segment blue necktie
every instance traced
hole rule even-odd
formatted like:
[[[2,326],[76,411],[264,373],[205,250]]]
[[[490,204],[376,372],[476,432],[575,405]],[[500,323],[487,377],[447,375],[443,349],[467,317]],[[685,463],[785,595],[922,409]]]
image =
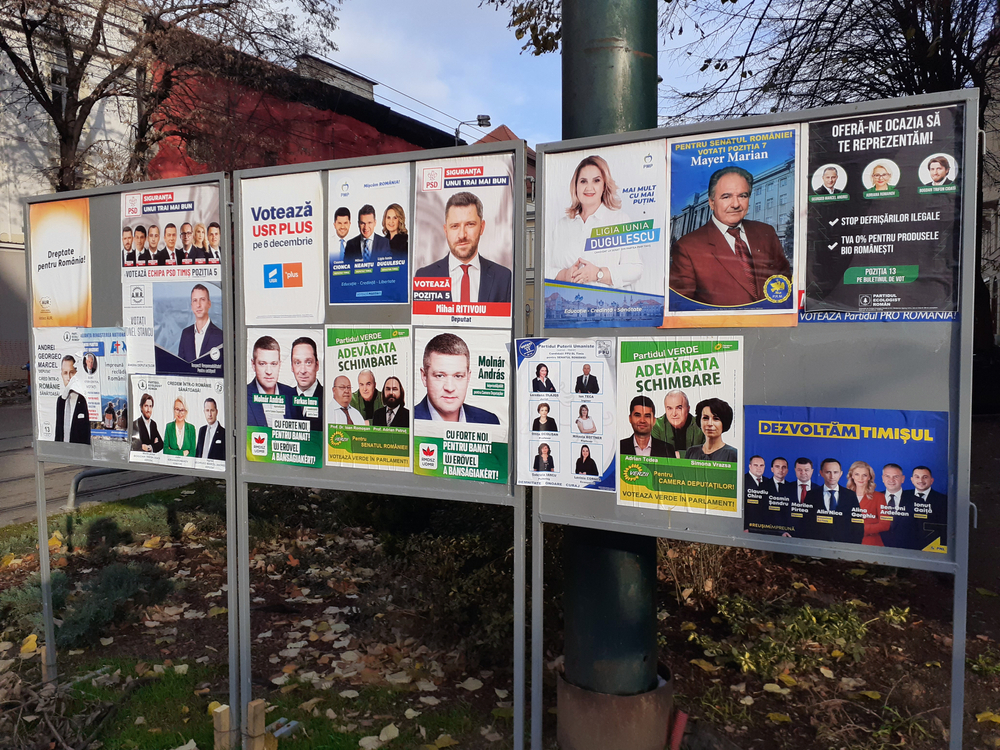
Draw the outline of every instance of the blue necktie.
[[[829,494],[829,498],[830,508],[831,511],[835,511],[837,506],[836,491],[828,490]]]
[[[345,240],[341,238],[340,243],[340,254],[338,258],[339,261],[343,261],[345,258]]]
[[[364,244],[363,259],[365,262],[370,261],[370,248],[369,244],[370,240],[365,240]]]

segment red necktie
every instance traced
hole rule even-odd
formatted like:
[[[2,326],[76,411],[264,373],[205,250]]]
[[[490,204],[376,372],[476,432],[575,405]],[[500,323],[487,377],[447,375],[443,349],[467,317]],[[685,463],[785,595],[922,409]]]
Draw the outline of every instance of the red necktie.
[[[754,298],[758,299],[760,295],[757,287],[752,258],[747,244],[743,241],[738,227],[731,227],[726,231],[735,239],[735,250],[744,274],[749,284],[753,291]]]
[[[460,302],[464,304],[470,303],[470,281],[469,272],[470,264],[460,264],[463,271],[463,277],[461,281],[460,298]]]
[[[800,485],[800,502],[805,502],[806,498],[807,490],[806,485],[802,484],[804,485]]]
[[[342,407],[343,412],[344,411],[347,421],[348,425],[354,425],[349,412],[348,407]]]

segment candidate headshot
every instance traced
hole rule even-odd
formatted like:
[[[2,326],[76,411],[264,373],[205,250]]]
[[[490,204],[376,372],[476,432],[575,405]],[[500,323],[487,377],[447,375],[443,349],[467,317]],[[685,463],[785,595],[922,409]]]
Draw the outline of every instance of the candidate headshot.
[[[310,431],[323,431],[323,388],[317,378],[320,365],[316,343],[311,337],[303,336],[293,340],[290,351],[290,362],[293,376],[296,382],[295,395],[318,399],[316,406],[298,406],[293,403],[290,409],[291,418],[310,421]]]
[[[271,336],[266,335],[258,338],[253,346],[251,363],[255,378],[247,384],[247,422],[249,426],[272,427],[275,419],[291,418],[291,399],[296,393],[295,389],[278,381],[281,367],[281,355],[279,342]],[[279,395],[285,397],[282,404],[255,402],[254,395]]]
[[[384,381],[381,395],[384,406],[375,412],[372,424],[376,426],[409,427],[409,411],[405,406],[405,393],[401,380],[394,376],[389,376]]]
[[[421,380],[428,393],[414,408],[414,419],[499,425],[500,421],[496,415],[486,410],[465,403],[471,376],[471,356],[468,346],[462,338],[450,333],[442,333],[432,338],[425,346],[420,369]]]
[[[405,218],[405,212],[399,204],[393,203],[385,209],[382,219],[382,233],[389,241],[389,247],[395,257],[405,257],[408,251],[408,233]]]
[[[148,248],[146,248],[147,232],[145,227],[141,225],[137,225],[133,229],[134,238],[133,247],[136,257],[136,262],[146,264],[152,260],[152,254]]]
[[[208,258],[209,262],[221,262],[221,227],[219,223],[214,221],[208,224],[206,233],[208,245]]]
[[[512,275],[509,269],[480,255],[480,242],[486,227],[483,204],[477,196],[470,192],[460,192],[451,196],[446,203],[444,219],[444,230],[449,252],[447,256],[416,271],[415,277],[451,278],[451,298],[453,302],[466,303],[507,303],[511,302]]]
[[[376,213],[373,206],[366,204],[358,212],[358,224],[359,234],[346,242],[344,260],[368,262],[389,256],[390,252],[388,238],[376,233]]]
[[[85,373],[92,375],[96,373],[98,365],[97,356],[91,352],[87,352],[83,358],[83,365]]]
[[[336,376],[332,387],[333,403],[329,410],[328,419],[331,424],[338,424],[354,426],[366,424],[364,417],[351,403],[352,394],[350,378],[344,375]]]
[[[374,373],[369,368],[359,372],[357,378],[358,388],[352,395],[350,404],[362,414],[366,424],[372,424],[375,412],[383,406],[382,395],[378,389]]]
[[[625,455],[650,456],[667,458],[674,457],[674,450],[672,445],[652,437],[651,433],[655,420],[655,404],[649,397],[640,395],[633,398],[630,403],[628,419],[633,431],[632,436],[620,440],[620,454]]]
[[[664,398],[664,414],[657,419],[653,427],[652,436],[672,445],[678,458],[683,457],[688,448],[704,443],[704,435],[701,430],[698,421],[691,413],[689,399],[683,391],[675,389],[668,392]]]
[[[946,155],[935,155],[927,162],[927,167],[930,177],[930,182],[924,183],[934,186],[942,186],[954,184],[954,179],[951,178],[951,164]]]
[[[56,400],[55,441],[59,442],[91,444],[91,428],[87,403],[84,395],[70,387],[77,372],[76,359],[71,355],[65,355],[62,360],[60,372],[63,386]]]
[[[643,265],[641,255],[633,248],[614,248],[585,254],[585,245],[595,227],[626,223],[631,219],[621,211],[622,202],[618,194],[618,188],[607,161],[599,155],[590,155],[581,160],[574,171],[569,184],[570,204],[556,226],[554,249],[549,259],[546,275],[557,280],[583,284],[599,284],[632,290],[642,275]]]
[[[178,357],[187,362],[192,362],[223,346],[223,331],[210,320],[209,314],[212,304],[208,287],[200,283],[192,286],[191,297],[191,309],[194,316],[194,323],[182,331],[178,347]]]
[[[333,224],[336,236],[331,245],[330,252],[330,263],[340,262],[345,259],[346,247],[351,227],[351,214],[350,209],[344,206],[339,206],[334,213]]]
[[[122,232],[122,265],[130,265],[135,263],[136,258],[136,254],[133,248],[133,229],[130,227],[125,227]]]
[[[532,381],[532,392],[556,392],[555,384],[549,379],[549,370],[547,365],[543,363],[539,363],[536,367],[535,376]]]
[[[754,177],[744,168],[730,166],[718,170],[711,175],[708,185],[708,201],[711,214],[706,224],[679,238],[672,246],[669,285],[673,291],[693,301],[719,307],[735,307],[752,304],[765,299],[765,285],[772,276],[783,277],[789,291],[791,287],[791,268],[775,229],[771,225],[745,218],[749,210]]]
[[[224,461],[226,457],[225,448],[225,429],[218,420],[218,405],[214,398],[209,397],[203,401],[203,410],[206,424],[200,428],[198,432],[195,456],[199,458]]]
[[[843,191],[835,186],[842,176],[837,166],[827,166],[822,171],[820,178],[821,182],[814,192],[819,195],[829,195],[842,193]]]
[[[895,183],[892,182],[892,171],[886,164],[880,163],[875,163],[871,171],[869,178],[872,186],[870,190],[878,192],[889,191],[893,189]]]
[[[723,434],[731,428],[734,418],[733,408],[724,400],[717,398],[709,398],[701,401],[696,405],[695,414],[700,428],[704,436],[704,444],[691,447],[685,452],[685,458],[692,459],[710,459],[720,461],[736,462],[738,458],[736,449],[724,442]]]
[[[152,418],[154,403],[152,395],[148,393],[143,393],[140,399],[140,416],[133,422],[132,433],[131,450],[149,453],[157,453],[163,450],[164,445],[156,423]]]

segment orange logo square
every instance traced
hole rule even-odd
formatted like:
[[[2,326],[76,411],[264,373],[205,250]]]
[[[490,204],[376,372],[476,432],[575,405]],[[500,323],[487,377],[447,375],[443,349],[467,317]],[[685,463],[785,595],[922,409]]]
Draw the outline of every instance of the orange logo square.
[[[285,263],[283,266],[283,287],[303,287],[302,267],[302,263]]]

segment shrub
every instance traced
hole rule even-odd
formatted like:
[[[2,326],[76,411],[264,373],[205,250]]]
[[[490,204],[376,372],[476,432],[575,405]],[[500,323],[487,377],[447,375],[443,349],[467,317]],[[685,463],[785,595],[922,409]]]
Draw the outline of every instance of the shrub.
[[[17,633],[27,634],[33,632],[39,634],[43,631],[41,583],[40,574],[35,572],[20,586],[0,592],[0,620],[6,628],[13,628]],[[54,571],[51,576],[52,597],[54,612],[64,608],[68,592],[68,579],[62,571]]]

